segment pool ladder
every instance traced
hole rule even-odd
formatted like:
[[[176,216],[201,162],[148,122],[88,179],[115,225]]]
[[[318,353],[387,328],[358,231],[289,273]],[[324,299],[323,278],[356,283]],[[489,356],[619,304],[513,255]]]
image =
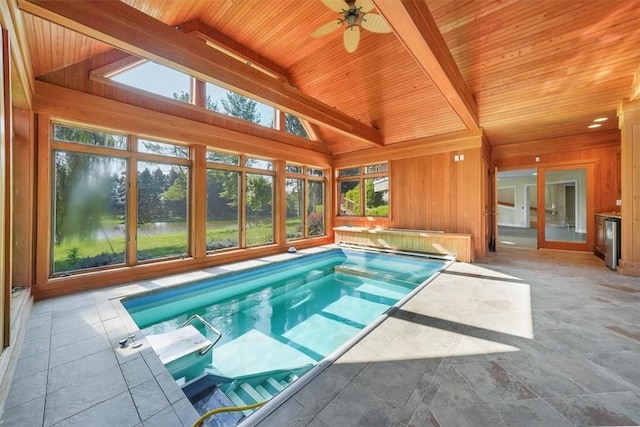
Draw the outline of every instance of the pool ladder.
[[[197,320],[213,332],[219,336],[205,348],[199,351],[199,355],[203,355],[207,353],[222,337],[222,333],[218,329],[213,326],[198,314],[194,314],[185,322],[181,325],[181,329],[182,328],[190,324],[195,320]]]

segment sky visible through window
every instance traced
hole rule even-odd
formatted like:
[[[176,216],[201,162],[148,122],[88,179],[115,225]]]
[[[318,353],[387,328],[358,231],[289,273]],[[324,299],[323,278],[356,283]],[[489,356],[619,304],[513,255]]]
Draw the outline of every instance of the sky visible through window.
[[[147,60],[142,64],[127,70],[112,77],[114,81],[144,90],[160,95],[172,98],[174,93],[180,94],[184,92],[190,93],[190,76],[183,73]],[[274,108],[257,101],[257,110],[260,114],[260,124],[267,127],[272,126],[275,121]],[[226,98],[226,96],[229,91],[211,84],[207,84],[207,95],[211,97],[211,100],[217,104],[220,112],[224,112],[221,101]]]

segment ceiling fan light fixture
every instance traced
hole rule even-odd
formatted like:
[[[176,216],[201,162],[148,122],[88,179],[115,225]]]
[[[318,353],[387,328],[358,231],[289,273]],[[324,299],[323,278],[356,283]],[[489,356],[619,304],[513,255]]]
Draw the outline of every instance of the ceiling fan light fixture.
[[[343,43],[346,51],[350,53],[355,52],[359,44],[360,36],[360,27],[375,33],[388,33],[392,31],[382,16],[374,13],[368,13],[374,8],[373,3],[369,0],[322,0],[323,4],[333,11],[340,14],[341,18],[325,24],[321,26],[311,33],[311,37],[317,38],[330,33],[345,23],[347,24],[343,36]],[[349,8],[344,8],[345,2]]]

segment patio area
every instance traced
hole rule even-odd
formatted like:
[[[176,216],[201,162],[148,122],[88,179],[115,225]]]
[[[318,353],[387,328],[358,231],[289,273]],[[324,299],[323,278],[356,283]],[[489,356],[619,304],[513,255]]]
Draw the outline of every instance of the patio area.
[[[605,268],[601,260],[590,254],[505,248],[474,264],[455,263],[386,321],[258,425],[265,426],[372,426],[637,425],[640,419],[640,279],[622,276]],[[138,283],[39,302],[34,306],[13,382],[0,425],[17,426],[182,426],[190,426],[198,416],[146,342],[140,349],[121,349],[117,341],[138,330],[117,300],[112,298],[209,274],[216,269]]]

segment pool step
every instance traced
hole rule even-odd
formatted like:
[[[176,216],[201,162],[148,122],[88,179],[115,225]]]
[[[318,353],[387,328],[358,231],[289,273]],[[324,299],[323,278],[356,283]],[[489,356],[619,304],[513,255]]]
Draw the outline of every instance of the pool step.
[[[243,382],[237,385],[233,391],[226,392],[226,394],[237,407],[245,406],[271,399],[275,395],[282,390],[288,385],[286,381],[278,381],[271,376],[260,384],[253,386],[247,382]],[[242,411],[242,413],[246,416],[250,415],[255,409]]]

